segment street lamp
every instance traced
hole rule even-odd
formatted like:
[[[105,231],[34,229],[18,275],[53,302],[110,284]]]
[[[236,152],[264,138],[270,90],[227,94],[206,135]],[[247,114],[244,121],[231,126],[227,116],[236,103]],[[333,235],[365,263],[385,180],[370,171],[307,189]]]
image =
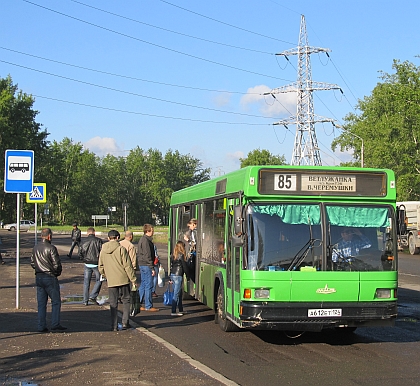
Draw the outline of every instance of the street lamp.
[[[352,135],[357,138],[361,140],[361,166],[363,169],[364,165],[364,139],[359,136],[349,131],[342,126],[337,124],[333,123],[334,126],[341,129],[342,130],[351,135]]]

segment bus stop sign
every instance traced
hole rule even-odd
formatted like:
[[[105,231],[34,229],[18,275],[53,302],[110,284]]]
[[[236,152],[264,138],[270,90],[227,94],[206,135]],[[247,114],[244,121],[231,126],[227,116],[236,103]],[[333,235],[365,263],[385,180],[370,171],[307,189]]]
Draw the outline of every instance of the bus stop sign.
[[[31,150],[6,150],[5,155],[5,164],[4,191],[7,193],[28,193],[32,192],[33,188],[34,162],[34,152]]]

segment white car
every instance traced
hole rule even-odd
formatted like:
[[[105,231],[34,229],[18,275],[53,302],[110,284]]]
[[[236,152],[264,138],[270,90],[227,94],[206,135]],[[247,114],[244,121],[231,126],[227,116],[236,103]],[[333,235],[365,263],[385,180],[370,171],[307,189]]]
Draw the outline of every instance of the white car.
[[[21,220],[20,223],[20,230],[23,231],[28,231],[30,228],[35,226],[35,224],[33,221],[29,220]],[[16,231],[17,229],[17,223],[13,223],[9,224],[5,224],[3,228],[8,230],[11,231]]]

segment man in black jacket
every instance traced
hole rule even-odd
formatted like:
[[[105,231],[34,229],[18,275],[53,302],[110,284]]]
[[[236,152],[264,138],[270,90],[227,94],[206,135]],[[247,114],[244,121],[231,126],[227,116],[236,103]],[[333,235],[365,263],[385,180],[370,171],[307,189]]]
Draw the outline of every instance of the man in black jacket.
[[[197,224],[198,222],[196,218],[191,218],[187,225],[188,229],[184,235],[184,240],[185,248],[187,255],[187,264],[189,271],[189,275],[192,281],[195,283],[196,254],[197,234]]]
[[[70,258],[72,257],[72,254],[75,246],[77,245],[79,250],[80,248],[81,236],[81,232],[79,228],[78,229],[78,225],[75,221],[75,223],[73,223],[73,229],[71,234],[72,244],[69,252],[67,256]]]
[[[46,312],[48,297],[50,297],[52,306],[51,325],[51,332],[61,332],[68,329],[60,325],[61,297],[59,283],[57,277],[61,275],[62,271],[62,267],[59,255],[56,247],[51,244],[52,232],[50,228],[44,228],[41,232],[42,243],[35,245],[31,255],[31,267],[35,270],[37,291],[38,313],[38,332],[49,332],[46,323]]]
[[[91,227],[87,229],[87,237],[81,244],[79,248],[79,257],[85,262],[84,275],[83,303],[86,307],[90,301],[98,305],[97,298],[101,289],[102,281],[100,281],[100,274],[98,268],[99,255],[102,248],[103,241],[99,238],[95,236],[95,229]],[[93,274],[95,274],[96,281],[91,293],[89,295],[90,283]]]
[[[140,307],[142,311],[148,311],[155,312],[160,310],[157,308],[153,307],[152,297],[153,283],[153,277],[156,273],[154,267],[155,251],[152,237],[154,233],[154,229],[151,224],[144,224],[143,228],[144,234],[140,239],[138,243],[138,261],[140,272],[140,281],[139,294],[141,304],[144,300],[144,307]]]

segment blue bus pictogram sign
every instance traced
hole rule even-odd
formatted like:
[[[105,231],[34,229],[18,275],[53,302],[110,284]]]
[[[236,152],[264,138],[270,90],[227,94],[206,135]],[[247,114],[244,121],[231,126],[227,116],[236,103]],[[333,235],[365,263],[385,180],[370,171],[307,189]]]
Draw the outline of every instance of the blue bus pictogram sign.
[[[32,192],[33,188],[34,162],[34,152],[31,150],[6,150],[5,155],[5,178],[4,191],[7,193],[28,193]]]

